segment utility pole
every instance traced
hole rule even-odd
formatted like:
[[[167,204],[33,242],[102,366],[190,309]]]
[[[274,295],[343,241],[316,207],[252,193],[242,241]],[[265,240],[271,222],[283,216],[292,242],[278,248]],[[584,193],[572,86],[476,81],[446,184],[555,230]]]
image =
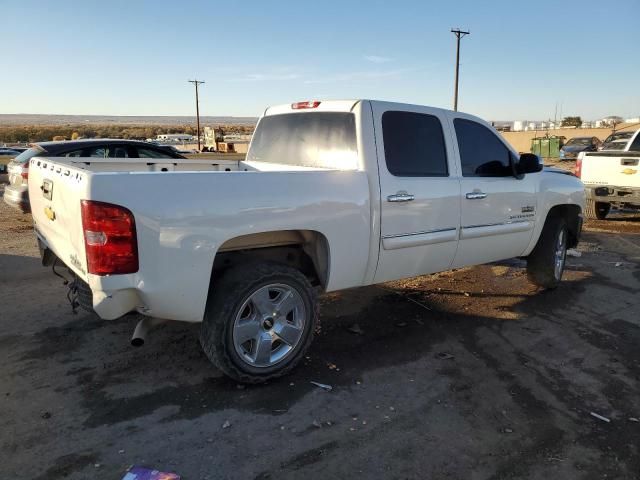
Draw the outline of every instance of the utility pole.
[[[458,111],[458,90],[459,70],[460,48],[460,39],[471,32],[467,31],[462,31],[459,29],[451,29],[451,32],[455,34],[457,38],[456,62],[455,75],[454,105],[454,111]]]
[[[199,107],[198,90],[198,86],[205,83],[204,81],[192,80],[187,81],[195,85],[196,106],[197,122],[197,130],[198,148],[198,152],[202,151],[201,150],[200,133],[200,128]]]

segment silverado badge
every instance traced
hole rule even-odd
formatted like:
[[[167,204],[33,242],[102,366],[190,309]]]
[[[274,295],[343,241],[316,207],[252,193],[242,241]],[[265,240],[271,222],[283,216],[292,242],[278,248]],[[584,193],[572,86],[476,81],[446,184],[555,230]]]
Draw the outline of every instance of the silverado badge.
[[[621,171],[621,173],[628,175],[636,174],[637,170],[631,168],[627,168]]]

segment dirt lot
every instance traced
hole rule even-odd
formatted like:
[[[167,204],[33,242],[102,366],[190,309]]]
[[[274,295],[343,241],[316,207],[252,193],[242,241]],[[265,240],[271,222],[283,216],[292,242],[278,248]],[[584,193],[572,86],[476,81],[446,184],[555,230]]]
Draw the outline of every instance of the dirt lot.
[[[154,330],[145,346],[136,350],[127,343],[134,325],[131,319],[106,322],[84,313],[71,314],[61,281],[40,265],[29,219],[0,204],[0,353],[0,454],[2,479],[120,479],[129,464],[143,465],[180,473],[184,479],[312,478],[495,479],[639,478],[640,458],[640,217],[613,215],[614,220],[588,224],[578,257],[570,257],[562,286],[553,292],[540,292],[527,283],[522,261],[517,260],[327,295],[323,300],[321,330],[306,361],[290,377],[261,387],[241,387],[221,376],[206,360],[197,343],[198,325],[168,324]],[[331,393],[311,385],[311,380],[333,385]],[[594,418],[592,411],[610,421]]]

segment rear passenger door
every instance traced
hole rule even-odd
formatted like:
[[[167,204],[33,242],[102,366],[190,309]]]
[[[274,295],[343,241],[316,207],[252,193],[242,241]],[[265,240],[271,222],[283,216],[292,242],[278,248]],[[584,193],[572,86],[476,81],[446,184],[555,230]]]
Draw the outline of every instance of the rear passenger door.
[[[453,267],[478,264],[514,257],[521,255],[527,247],[532,236],[536,216],[537,202],[536,191],[539,174],[528,174],[519,179],[514,176],[511,162],[517,162],[516,155],[494,129],[473,117],[451,112],[451,119],[461,163],[462,174],[461,181],[461,227],[460,240]]]
[[[458,173],[445,113],[441,110],[424,107],[403,107],[403,111],[395,110],[393,105],[375,101],[372,105],[373,110],[381,196],[381,242],[378,266],[374,281],[378,282],[446,270],[450,267],[456,251],[460,213],[460,191]]]

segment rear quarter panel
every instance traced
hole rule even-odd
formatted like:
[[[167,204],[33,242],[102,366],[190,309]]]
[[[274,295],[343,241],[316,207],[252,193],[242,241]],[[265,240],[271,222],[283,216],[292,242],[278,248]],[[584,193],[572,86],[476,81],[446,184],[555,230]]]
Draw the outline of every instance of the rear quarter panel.
[[[135,216],[138,239],[140,268],[137,274],[103,277],[90,276],[90,285],[103,291],[136,288],[149,316],[196,322],[203,318],[214,258],[221,245],[237,236],[271,231],[300,229],[317,231],[327,238],[330,254],[327,290],[336,290],[362,284],[369,260],[370,218],[369,186],[366,173],[361,171],[315,171],[311,172],[246,172],[98,173],[91,176],[89,199],[122,205],[131,210]]]

